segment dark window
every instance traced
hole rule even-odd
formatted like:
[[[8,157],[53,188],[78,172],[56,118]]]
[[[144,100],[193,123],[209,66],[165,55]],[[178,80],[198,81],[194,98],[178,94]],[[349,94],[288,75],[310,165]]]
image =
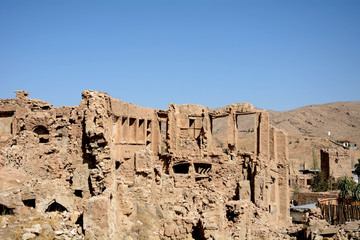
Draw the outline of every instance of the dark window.
[[[53,203],[49,205],[49,206],[46,210],[45,212],[52,212],[56,211],[61,212],[67,211],[67,210],[64,206],[60,204],[55,201]]]
[[[75,190],[74,192],[75,196],[82,198],[83,196],[82,192],[84,191],[80,190]]]
[[[41,135],[48,135],[49,133],[49,131],[43,126],[39,126],[35,128],[34,131],[36,134]]]
[[[118,169],[119,169],[120,165],[120,161],[116,161],[115,164],[115,168]]]
[[[189,169],[190,165],[189,163],[179,163],[181,164],[174,165],[173,168],[174,173],[179,174],[187,174],[189,173]]]
[[[35,208],[36,206],[36,200],[34,199],[26,199],[28,200],[23,200],[23,204],[28,207],[32,207]]]
[[[4,205],[0,204],[0,215],[14,215],[13,209],[9,208]]]

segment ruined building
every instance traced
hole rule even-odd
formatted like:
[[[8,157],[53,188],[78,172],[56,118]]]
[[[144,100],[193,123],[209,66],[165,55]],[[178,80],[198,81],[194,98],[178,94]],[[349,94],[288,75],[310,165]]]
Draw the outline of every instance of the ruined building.
[[[73,107],[53,107],[47,102],[28,98],[28,92],[17,90],[15,99],[0,99],[0,239],[34,239],[146,239],[257,239],[284,238],[284,226],[290,223],[289,212],[289,183],[287,137],[283,132],[269,125],[269,116],[267,112],[255,109],[248,103],[231,104],[220,110],[211,110],[207,107],[192,104],[184,105],[170,104],[168,110],[157,110],[138,106],[115,99],[103,92],[83,91],[81,105]],[[214,130],[221,119],[226,125],[226,130],[222,135]],[[247,140],[240,136],[251,136]]]

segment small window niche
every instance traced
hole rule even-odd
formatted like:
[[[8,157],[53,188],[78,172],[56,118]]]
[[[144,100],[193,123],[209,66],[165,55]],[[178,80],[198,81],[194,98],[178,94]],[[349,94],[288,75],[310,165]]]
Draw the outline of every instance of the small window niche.
[[[208,163],[194,163],[195,172],[199,174],[207,174],[211,172],[212,165]]]
[[[189,128],[195,128],[195,119],[193,118],[189,118]]]
[[[160,130],[161,134],[166,134],[167,130],[167,125],[166,121],[161,121],[159,122]]]
[[[33,130],[39,137],[39,143],[45,143],[49,142],[49,132],[47,128],[41,125],[39,126],[38,126]]]
[[[0,204],[0,215],[14,215],[14,213],[13,209],[9,208],[6,206],[2,204]]]
[[[151,138],[151,133],[152,121],[151,120],[147,120],[146,132],[146,136],[147,138]]]
[[[128,142],[129,141],[128,136],[129,130],[128,121],[128,117],[122,117],[121,122],[120,137],[120,141],[124,143],[124,142]]]
[[[22,200],[23,204],[28,207],[31,208],[36,208],[36,199],[25,199],[27,200]]]
[[[189,117],[189,121],[188,134],[189,138],[197,139],[200,135],[202,127],[202,117],[195,116]]]
[[[166,119],[162,118],[164,119],[159,120],[160,138],[161,138],[159,144],[159,148],[160,154],[165,154],[167,148],[166,143],[167,128],[167,126],[168,128]]]
[[[136,120],[138,119],[134,118],[129,118],[129,139],[131,143],[135,143],[136,141]]]
[[[75,190],[74,192],[75,196],[82,198],[83,196],[83,191],[81,190]]]
[[[120,123],[120,121],[118,116],[113,116],[113,141],[116,143],[118,143],[120,139],[119,140],[121,128],[119,121]]]
[[[138,143],[140,143],[144,144],[145,142],[145,120],[143,119],[139,119],[138,122],[138,130],[137,135]]]
[[[179,163],[173,166],[173,170],[175,174],[188,174],[189,172],[190,167],[190,163]]]
[[[13,125],[12,127],[13,122],[13,118],[14,112],[12,111],[8,111],[6,112],[0,112],[0,141],[3,137],[4,139],[4,141],[7,137],[11,137],[13,134]]]
[[[120,161],[115,161],[115,169],[118,170],[119,169],[121,164]]]
[[[189,118],[189,121],[188,134],[190,138],[195,138],[195,126],[196,126],[195,122],[196,122],[195,118]]]
[[[52,203],[51,203],[45,211],[46,212],[68,212],[68,211],[64,206],[60,204],[55,201]]]

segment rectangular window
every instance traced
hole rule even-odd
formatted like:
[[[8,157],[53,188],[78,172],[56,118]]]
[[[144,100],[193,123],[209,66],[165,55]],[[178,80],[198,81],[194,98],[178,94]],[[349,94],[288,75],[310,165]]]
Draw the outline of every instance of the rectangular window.
[[[129,139],[131,143],[137,142],[136,141],[136,118],[130,118],[129,121]]]
[[[140,143],[145,144],[145,130],[146,132],[145,125],[145,120],[143,119],[139,119],[138,122],[138,126],[139,126],[137,130],[137,142]]]
[[[5,112],[0,112],[0,139],[1,141],[3,137],[5,139],[3,139],[4,141],[7,137],[11,137],[13,133],[12,125],[13,121],[13,117],[14,113],[13,111],[9,111]]]
[[[255,153],[256,145],[256,125],[255,127],[256,121],[256,114],[242,114],[236,116],[236,124],[238,137],[237,142],[237,148],[241,151],[246,152],[250,152]]]
[[[128,121],[128,117],[122,117],[121,124],[121,128],[120,132],[121,136],[121,142],[128,142],[128,134],[129,130]]]
[[[211,117],[211,122],[212,142],[213,147],[222,149],[227,147],[227,132],[228,116],[223,116],[221,117]]]

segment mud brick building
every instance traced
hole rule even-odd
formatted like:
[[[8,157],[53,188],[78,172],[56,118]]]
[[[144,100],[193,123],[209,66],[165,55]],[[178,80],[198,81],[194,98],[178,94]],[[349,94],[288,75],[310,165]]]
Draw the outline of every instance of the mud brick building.
[[[54,107],[46,102],[29,98],[26,91],[17,91],[15,99],[0,99],[0,165],[3,177],[0,192],[0,206],[2,223],[5,227],[0,230],[0,238],[7,239],[17,235],[61,239],[265,239],[280,237],[279,227],[290,223],[289,212],[289,179],[287,137],[283,132],[269,125],[269,116],[267,112],[255,109],[248,103],[231,104],[220,110],[211,110],[207,107],[192,104],[184,105],[170,104],[168,110],[159,110],[142,107],[113,98],[104,93],[87,90],[82,93],[82,101],[78,107]],[[226,123],[226,133],[219,134],[214,130],[220,120]]]

